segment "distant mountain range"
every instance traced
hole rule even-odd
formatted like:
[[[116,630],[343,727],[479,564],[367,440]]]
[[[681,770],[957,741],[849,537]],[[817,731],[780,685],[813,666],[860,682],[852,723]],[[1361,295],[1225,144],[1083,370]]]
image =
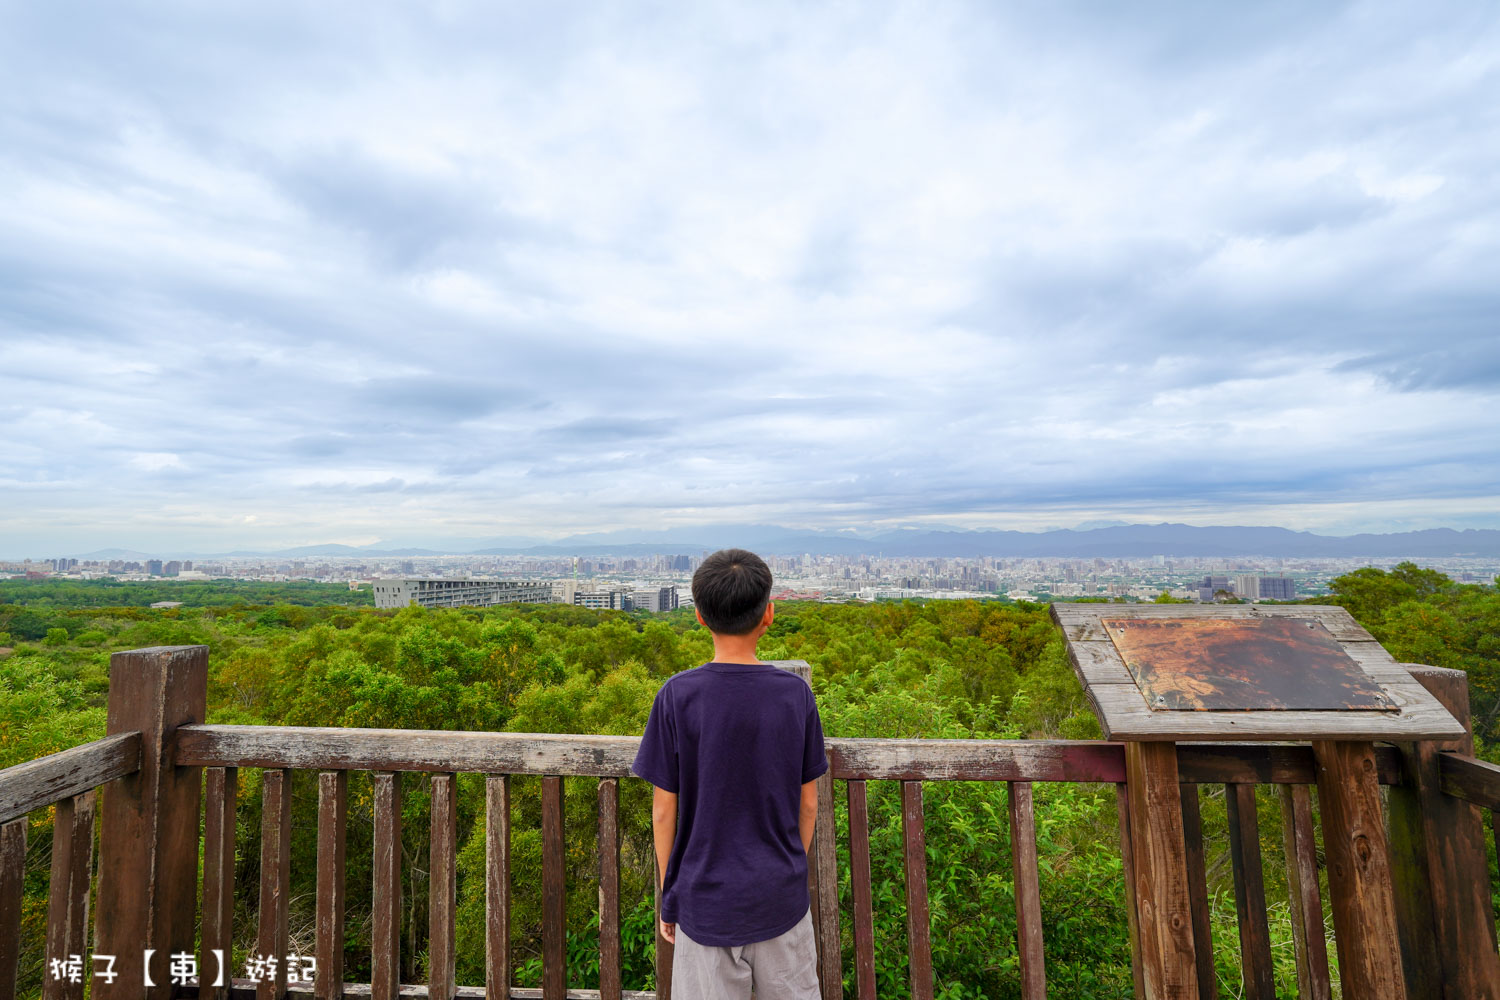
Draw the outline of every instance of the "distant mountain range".
[[[878,555],[916,557],[1054,557],[1087,558],[1171,556],[1215,557],[1244,556],[1381,558],[1500,557],[1500,529],[1433,529],[1396,533],[1329,536],[1274,527],[1206,526],[1165,523],[1159,524],[1123,524],[1039,532],[936,530],[911,529],[871,535],[809,532],[764,525],[719,525],[673,531],[585,534],[548,542],[488,545],[459,548],[410,546],[325,544],[270,551],[244,551],[171,557],[201,559],[240,557],[300,558],[342,556],[353,558],[458,555],[522,555],[555,556],[693,554],[735,545],[768,554]],[[121,549],[107,549],[78,555],[77,559],[143,559],[162,557]]]

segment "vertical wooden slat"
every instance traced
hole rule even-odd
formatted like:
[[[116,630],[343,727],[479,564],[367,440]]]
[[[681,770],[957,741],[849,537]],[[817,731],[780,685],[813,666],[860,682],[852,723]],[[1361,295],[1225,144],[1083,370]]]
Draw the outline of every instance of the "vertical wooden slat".
[[[205,792],[202,939],[199,968],[200,981],[205,984],[202,995],[205,1000],[228,1000],[234,971],[232,967],[232,923],[234,908],[234,884],[236,863],[237,795],[238,767],[210,767],[205,769]]]
[[[262,799],[261,874],[258,911],[257,954],[274,960],[274,973],[269,979],[263,977],[256,985],[256,1000],[280,1000],[285,991],[287,976],[285,957],[288,953],[288,898],[290,887],[290,772],[283,769],[265,769],[262,774]]]
[[[619,889],[620,837],[618,817],[618,778],[600,778],[597,794],[598,808],[597,860],[600,924],[599,948],[600,970],[600,1000],[622,1000],[622,980]]]
[[[57,803],[55,808],[45,951],[46,958],[67,958],[75,954],[85,958],[86,972],[77,983],[66,977],[56,978],[43,972],[43,1000],[82,1000],[87,971],[87,924],[94,838],[94,791],[90,790]]]
[[[1024,1000],[1046,1000],[1046,984],[1043,935],[1032,783],[1016,781],[1008,783],[1008,806],[1012,853],[1012,863],[1017,916],[1018,949],[1021,977],[1021,993]]]
[[[430,778],[431,807],[429,857],[430,873],[429,891],[428,1000],[452,1000],[456,991],[456,951],[455,944],[457,829],[456,778],[454,773],[434,773]]]
[[[1136,881],[1128,785],[1124,783],[1117,783],[1117,812],[1122,860],[1122,870],[1125,886],[1125,899],[1134,991],[1137,1000],[1146,1000],[1135,888]]]
[[[25,815],[0,825],[0,942],[18,942],[20,938],[20,924],[24,889],[27,831],[28,820]],[[11,1000],[15,999],[19,956],[19,947],[0,947],[0,1000]]]
[[[511,978],[510,937],[510,798],[509,775],[489,775],[486,782],[486,997],[508,1000]]]
[[[1311,791],[1307,785],[1280,785],[1284,844],[1300,997],[1304,1000],[1331,1000],[1331,986],[1317,867],[1315,835],[1311,809]]]
[[[814,903],[818,911],[817,939],[818,945],[818,968],[822,1000],[843,1000],[842,965],[838,902],[838,881],[835,835],[836,814],[834,805],[833,776],[830,768],[817,779],[818,819],[815,827],[813,845],[819,877],[819,891]]]
[[[395,1000],[399,992],[400,976],[402,797],[402,772],[377,772],[372,775],[373,805],[373,925],[371,965],[372,969],[371,1000]]]
[[[816,830],[815,828],[813,845],[809,849],[806,859],[807,887],[810,904],[809,911],[811,916],[813,936],[816,944],[821,944],[821,938],[819,933],[821,918],[819,906],[820,890],[820,867],[817,862],[816,839]],[[822,987],[822,970],[820,965],[816,970],[819,980],[820,996]]]
[[[1217,980],[1212,947],[1212,932],[1206,880],[1206,868],[1198,783],[1182,783],[1180,787],[1180,801],[1182,811],[1188,885],[1191,904],[1197,980],[1200,1000],[1213,1000],[1217,995]]]
[[[173,990],[168,967],[171,953],[193,952],[196,929],[202,768],[174,765],[172,749],[177,726],[204,722],[207,687],[208,646],[140,648],[111,656],[106,733],[141,732],[142,738],[141,770],[106,784],[99,809],[100,841],[92,955],[116,955],[114,982],[92,977],[90,989],[93,1000],[170,1000]],[[151,950],[153,986],[145,987],[144,957]]]
[[[542,960],[543,1000],[566,1000],[565,927],[565,862],[563,792],[563,778],[559,775],[544,775],[542,779],[543,925]]]
[[[1266,908],[1255,789],[1252,784],[1233,783],[1225,785],[1231,858],[1233,870],[1245,1000],[1275,1000],[1275,985]]]
[[[1373,745],[1362,741],[1313,741],[1317,765],[1319,804],[1322,816],[1329,885],[1343,994],[1365,1000],[1405,1000],[1406,993],[1396,926],[1395,905]]]
[[[1408,672],[1464,726],[1466,735],[1456,740],[1400,743],[1403,782],[1388,791],[1388,827],[1397,916],[1408,994],[1415,1000],[1434,984],[1443,997],[1469,1000],[1500,1000],[1500,958],[1497,954],[1482,815],[1478,807],[1441,792],[1440,757],[1443,752],[1472,753],[1467,675],[1462,670],[1407,664]]]
[[[319,786],[315,959],[316,968],[315,993],[318,1000],[340,1000],[343,993],[344,926],[346,885],[345,879],[348,771],[320,771]]]
[[[1400,941],[1401,968],[1410,1000],[1443,1000],[1444,960],[1438,941],[1438,920],[1432,896],[1424,839],[1423,769],[1418,762],[1418,746],[1409,742],[1397,743],[1402,759],[1402,782],[1386,790],[1387,826],[1392,882],[1396,908],[1396,926]]]
[[[1491,833],[1496,848],[1497,858],[1500,858],[1500,810],[1490,809]]]
[[[875,975],[872,888],[866,784],[864,780],[850,779],[846,783],[848,814],[848,834],[854,914],[853,930],[855,957],[856,988],[858,1000],[875,1000]]]
[[[656,923],[655,934],[655,954],[656,996],[657,1000],[670,1000],[672,988],[672,970],[674,945],[663,937],[661,930],[662,885],[663,873],[657,861],[654,849],[652,853],[654,878],[653,885]]]
[[[910,984],[912,1000],[932,1000],[934,994],[933,973],[931,961],[930,930],[925,849],[925,832],[922,783],[918,780],[902,780],[902,815]]]
[[[1176,744],[1130,742],[1125,747],[1139,930],[1141,940],[1142,974],[1147,996],[1154,1000],[1199,1000],[1191,906],[1188,888]]]

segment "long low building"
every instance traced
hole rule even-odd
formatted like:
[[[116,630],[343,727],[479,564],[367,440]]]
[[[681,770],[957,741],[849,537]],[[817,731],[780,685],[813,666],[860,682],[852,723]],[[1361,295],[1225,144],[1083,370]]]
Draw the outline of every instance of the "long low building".
[[[397,580],[376,580],[373,585],[376,608],[398,608],[414,605],[429,607],[489,606],[512,603],[527,603],[542,604],[551,602],[551,584],[538,582],[452,579],[401,579]]]

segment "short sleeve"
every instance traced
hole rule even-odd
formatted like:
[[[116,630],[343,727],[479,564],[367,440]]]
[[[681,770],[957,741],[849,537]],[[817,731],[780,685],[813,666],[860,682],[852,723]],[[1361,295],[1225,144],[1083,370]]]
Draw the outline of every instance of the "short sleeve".
[[[806,783],[815,779],[828,770],[829,766],[825,753],[823,732],[815,700],[809,690],[809,707],[805,729],[802,774],[802,783]]]
[[[678,791],[678,757],[676,741],[676,728],[668,685],[664,684],[656,695],[638,751],[631,768],[632,772],[657,787],[675,795]]]

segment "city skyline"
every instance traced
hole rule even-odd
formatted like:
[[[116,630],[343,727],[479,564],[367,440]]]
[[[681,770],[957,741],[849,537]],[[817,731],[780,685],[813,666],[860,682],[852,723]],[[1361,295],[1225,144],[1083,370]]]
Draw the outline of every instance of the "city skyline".
[[[47,557],[112,547],[189,553],[430,539],[540,539],[745,522],[816,532],[1059,528],[1099,522],[1273,525],[1328,534],[1500,527],[1500,337],[1500,11],[1460,4],[1394,4],[999,8],[983,3],[512,8],[460,2],[426,9],[275,3],[197,11],[166,3],[62,4],[17,7],[0,45],[0,401],[0,557]]]

